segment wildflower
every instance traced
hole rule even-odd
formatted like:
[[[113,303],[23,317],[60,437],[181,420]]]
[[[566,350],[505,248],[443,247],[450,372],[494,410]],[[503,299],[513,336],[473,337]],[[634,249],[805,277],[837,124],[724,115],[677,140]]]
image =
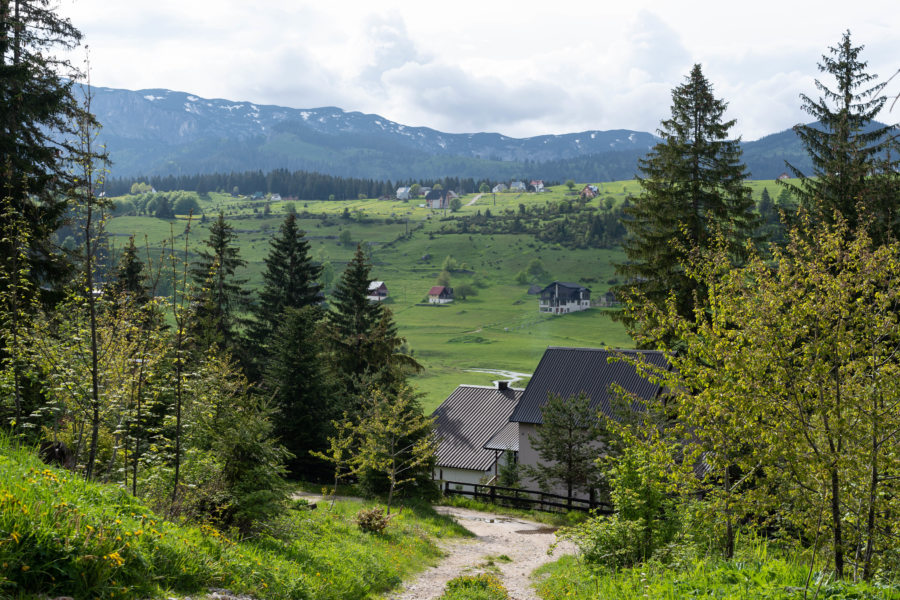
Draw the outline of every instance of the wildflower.
[[[30,570],[30,566],[26,565],[23,565],[21,568],[21,570],[24,572],[28,572],[26,571]]]

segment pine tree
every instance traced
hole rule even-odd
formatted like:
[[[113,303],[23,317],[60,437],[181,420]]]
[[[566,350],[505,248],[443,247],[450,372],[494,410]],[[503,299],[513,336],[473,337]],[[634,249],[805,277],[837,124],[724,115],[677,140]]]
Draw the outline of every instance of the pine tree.
[[[73,173],[69,161],[79,153],[76,146],[77,120],[92,119],[80,106],[73,92],[74,82],[78,74],[67,60],[56,58],[57,50],[70,50],[80,43],[81,34],[69,21],[54,14],[48,0],[0,0],[0,189],[4,197],[9,197],[29,230],[31,273],[34,282],[57,284],[64,278],[67,267],[54,247],[52,236],[62,223],[66,207],[65,192],[73,186]],[[7,258],[15,250],[8,244],[1,244],[0,250]]]
[[[900,216],[896,208],[898,185],[897,167],[900,162],[885,153],[897,144],[893,138],[897,125],[872,127],[872,123],[888,98],[882,93],[887,82],[875,84],[876,76],[866,72],[867,63],[859,59],[864,46],[853,46],[847,30],[838,46],[829,48],[830,55],[824,55],[817,68],[835,79],[836,88],[832,89],[817,79],[815,84],[823,95],[817,101],[802,93],[802,109],[817,121],[808,125],[798,125],[794,129],[812,159],[813,173],[807,176],[788,163],[788,167],[800,181],[800,185],[786,184],[807,211],[828,223],[834,223],[834,212],[838,211],[846,219],[851,231],[859,224],[868,224],[873,241],[880,243],[888,237],[897,238],[900,233]]]
[[[233,227],[224,220],[224,214],[220,212],[216,221],[211,224],[209,238],[204,243],[209,250],[198,251],[200,259],[191,269],[191,277],[200,290],[194,299],[196,313],[194,322],[195,338],[204,346],[214,343],[223,345],[225,349],[239,356],[239,329],[247,322],[243,314],[250,308],[249,297],[250,292],[243,287],[247,280],[236,276],[237,269],[247,264],[240,256]]]
[[[630,290],[635,289],[652,302],[662,305],[670,293],[675,294],[680,314],[689,316],[693,308],[694,283],[685,274],[682,265],[690,250],[708,248],[719,233],[726,238],[734,259],[740,261],[745,242],[753,237],[758,221],[749,187],[744,186],[745,171],[738,139],[728,139],[728,131],[736,121],[722,121],[728,103],[713,96],[713,89],[698,65],[694,66],[685,83],[673,89],[672,118],[663,121],[658,134],[663,138],[639,164],[642,193],[626,211],[627,218],[624,222],[629,234],[624,246],[628,261],[615,267],[629,281],[618,288],[617,296],[628,297]]]
[[[310,457],[310,451],[324,451],[328,445],[327,439],[332,430],[330,422],[340,416],[334,401],[334,385],[322,357],[323,352],[322,343],[317,333],[317,324],[320,314],[316,308],[308,306],[300,308],[288,307],[281,313],[282,325],[275,330],[271,344],[271,356],[266,365],[264,380],[267,387],[275,392],[273,398],[278,414],[275,431],[284,445],[295,457],[290,462],[291,472],[296,476],[323,475],[327,470],[321,460]]]
[[[263,287],[259,294],[259,303],[256,308],[254,321],[251,326],[251,337],[259,353],[265,353],[270,339],[281,323],[283,314],[289,308],[297,309],[305,307],[318,305],[320,301],[318,295],[320,287],[317,281],[322,271],[322,267],[313,263],[309,254],[309,243],[305,238],[304,232],[298,228],[295,214],[288,214],[285,219],[278,234],[273,238],[268,256],[264,260]]]
[[[139,259],[133,235],[129,240],[129,245],[124,250],[116,272],[113,287],[116,292],[129,294],[135,302],[142,304],[149,300],[149,296],[144,279],[144,263]]]

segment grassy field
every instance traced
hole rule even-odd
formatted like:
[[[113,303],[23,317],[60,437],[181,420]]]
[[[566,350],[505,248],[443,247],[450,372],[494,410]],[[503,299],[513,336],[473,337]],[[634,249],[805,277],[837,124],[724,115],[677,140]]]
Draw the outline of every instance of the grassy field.
[[[369,244],[373,265],[372,278],[385,281],[391,294],[387,304],[394,313],[400,332],[426,370],[414,379],[429,413],[461,383],[488,384],[496,377],[468,369],[496,369],[531,374],[548,345],[631,347],[633,343],[621,325],[600,308],[564,316],[541,315],[536,296],[526,294],[529,286],[515,282],[517,273],[539,258],[548,276],[534,283],[546,284],[554,280],[577,282],[591,288],[595,298],[606,292],[615,279],[613,264],[625,258],[619,250],[573,250],[537,241],[531,235],[436,235],[444,212],[418,206],[423,200],[408,202],[372,199],[341,201],[283,201],[270,204],[266,215],[266,202],[213,193],[198,199],[202,215],[193,219],[188,242],[193,253],[208,236],[207,227],[220,209],[237,232],[242,257],[249,262],[244,274],[251,286],[259,286],[270,239],[278,229],[290,204],[298,212],[315,260],[331,263],[337,279],[360,241]],[[184,248],[186,216],[170,221],[143,216],[124,216],[111,219],[108,224],[114,246],[122,247],[131,236],[155,249],[175,234],[176,248]],[[463,196],[460,213],[516,211],[520,205],[533,206],[575,198],[565,186],[556,186],[541,194],[528,193],[474,194]],[[451,286],[467,283],[476,285],[478,295],[446,306],[421,306],[429,288],[434,285],[446,257],[451,255],[461,268],[452,273]],[[601,194],[590,203],[598,207],[610,196],[618,203],[641,190],[636,181],[598,183]],[[780,192],[773,181],[748,182],[757,199],[765,187],[774,198]],[[351,244],[341,244],[339,238],[344,230],[350,230]],[[413,230],[411,238],[402,235]]]
[[[182,526],[164,519],[117,486],[86,483],[79,475],[42,464],[33,452],[12,448],[4,438],[0,441],[0,598],[40,598],[63,596],[112,599],[170,597],[203,592],[210,587],[225,588],[261,599],[361,600],[376,597],[398,586],[401,581],[435,563],[441,555],[436,539],[471,535],[465,529],[423,504],[411,505],[394,518],[384,534],[362,533],[354,522],[355,514],[368,503],[340,501],[334,507],[291,511],[268,532],[247,540],[232,539],[209,526]]]

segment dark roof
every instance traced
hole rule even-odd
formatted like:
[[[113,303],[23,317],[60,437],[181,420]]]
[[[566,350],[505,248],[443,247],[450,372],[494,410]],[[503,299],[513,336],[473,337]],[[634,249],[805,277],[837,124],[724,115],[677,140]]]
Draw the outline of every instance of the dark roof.
[[[613,382],[638,398],[651,399],[658,395],[660,386],[645,379],[637,373],[635,367],[623,360],[608,361],[608,359],[621,355],[634,358],[640,356],[651,365],[668,369],[668,363],[663,353],[658,351],[622,350],[583,348],[549,347],[545,352],[510,420],[516,422],[538,424],[542,423],[541,407],[548,401],[548,392],[567,398],[583,392],[590,398],[591,407],[602,411],[608,416],[613,414],[610,387]]]
[[[507,422],[504,426],[485,443],[484,448],[490,450],[499,450],[501,451],[510,450],[518,452],[519,447],[518,424],[513,422]]]
[[[430,200],[442,199],[446,196],[446,192],[442,190],[431,190],[426,194],[425,199]]]
[[[510,415],[522,396],[523,390],[511,388],[500,390],[493,387],[461,385],[434,411],[435,428],[438,439],[437,466],[485,471],[492,465],[495,459],[495,452],[484,448],[485,443],[489,441],[494,434],[509,424]]]
[[[530,286],[527,292],[530,295],[535,295],[540,294],[543,290],[543,289],[540,285],[536,284]]]
[[[555,286],[556,286],[578,290],[586,290],[590,291],[590,289],[586,287],[576,283],[564,282],[559,281],[555,281],[542,289],[541,292],[546,291]]]
[[[451,289],[445,286],[433,286],[428,293],[429,296],[434,295],[439,295],[446,291],[449,294],[453,293]]]

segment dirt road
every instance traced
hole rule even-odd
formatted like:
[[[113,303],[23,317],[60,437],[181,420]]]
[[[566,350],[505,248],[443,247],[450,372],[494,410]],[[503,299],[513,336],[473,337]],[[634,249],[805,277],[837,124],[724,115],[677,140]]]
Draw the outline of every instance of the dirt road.
[[[495,569],[513,600],[539,600],[531,585],[530,574],[538,567],[564,554],[574,552],[574,547],[568,543],[559,545],[551,557],[546,553],[555,538],[552,529],[540,524],[524,520],[454,507],[436,507],[437,512],[451,516],[476,535],[475,539],[449,541],[442,546],[447,555],[437,566],[429,569],[405,584],[403,589],[386,597],[392,600],[424,600],[439,598],[449,580],[464,574],[473,574]]]

